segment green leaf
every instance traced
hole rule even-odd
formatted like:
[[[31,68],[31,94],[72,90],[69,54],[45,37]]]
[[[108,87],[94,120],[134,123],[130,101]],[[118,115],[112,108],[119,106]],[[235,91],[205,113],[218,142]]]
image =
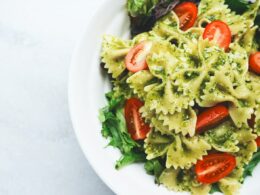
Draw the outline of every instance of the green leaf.
[[[109,139],[110,141],[108,145],[118,148],[121,152],[123,156],[120,159],[116,164],[116,168],[118,169],[129,164],[137,162],[144,162],[146,156],[143,150],[142,144],[138,143],[132,139],[130,135],[127,130],[125,118],[123,113],[125,101],[125,97],[116,95],[117,94],[112,91],[108,93],[107,92],[106,97],[108,101],[108,105],[103,108],[99,110],[99,118],[102,124],[102,128],[101,132],[104,137]]]
[[[246,11],[249,7],[249,1],[247,0],[225,0],[225,2],[229,7],[231,10],[236,12],[237,14],[241,14]]]
[[[152,159],[154,160],[150,160],[145,163],[144,167],[147,173],[147,174],[154,175],[155,177],[156,184],[157,182],[158,184],[158,180],[161,174],[165,168],[160,162],[158,159]]]
[[[216,192],[221,192],[221,191],[217,183],[216,183],[212,184],[212,185],[211,189],[209,193],[212,194]]]
[[[249,176],[252,176],[253,171],[257,165],[260,161],[260,149],[258,149],[258,151],[254,154],[252,159],[249,163],[249,164],[244,167],[244,171],[243,176],[245,178]]]
[[[120,169],[130,164],[144,162],[146,161],[146,155],[143,153],[145,152],[139,151],[140,152],[136,151],[131,151],[131,152],[124,154],[116,163],[115,169],[116,167],[116,169]]]
[[[149,31],[154,25],[157,20],[171,11],[180,1],[181,0],[128,0],[128,11],[130,14],[131,26],[130,24],[131,31],[131,35],[133,36],[143,32]]]
[[[159,1],[160,0],[128,0],[127,3],[127,8],[129,12],[132,17],[143,15],[148,16],[150,16],[152,11],[155,6]]]

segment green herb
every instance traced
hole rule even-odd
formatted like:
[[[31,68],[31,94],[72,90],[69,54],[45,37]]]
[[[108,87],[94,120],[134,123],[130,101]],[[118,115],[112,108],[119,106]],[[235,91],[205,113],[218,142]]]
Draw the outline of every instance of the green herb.
[[[237,14],[241,14],[246,11],[249,7],[249,5],[250,5],[248,0],[225,0],[225,2],[229,7],[233,12],[234,10]]]
[[[212,185],[211,189],[209,193],[212,194],[216,192],[221,192],[221,191],[217,183],[216,183],[212,184]]]
[[[192,71],[188,71],[184,73],[184,77],[186,80],[190,80],[195,78],[199,76],[199,72]]]
[[[102,123],[102,129],[101,131],[103,136],[110,139],[109,145],[118,148],[121,152],[123,156],[120,159],[116,164],[116,168],[118,169],[126,165],[136,162],[145,162],[145,154],[142,148],[143,148],[141,144],[134,141],[130,136],[127,130],[126,124],[124,116],[123,111],[125,100],[123,96],[116,96],[114,92],[110,92],[106,94],[106,96],[109,105],[105,107],[100,110],[99,118]]]
[[[159,178],[161,174],[165,168],[163,165],[162,167],[162,165],[158,159],[152,159],[154,160],[150,160],[145,163],[144,167],[147,173],[147,174],[154,175],[155,177],[155,182],[157,183],[159,182]]]
[[[260,149],[258,149],[258,150],[253,156],[252,160],[244,167],[244,171],[243,176],[245,178],[249,176],[252,176],[253,171],[257,165],[260,161]]]

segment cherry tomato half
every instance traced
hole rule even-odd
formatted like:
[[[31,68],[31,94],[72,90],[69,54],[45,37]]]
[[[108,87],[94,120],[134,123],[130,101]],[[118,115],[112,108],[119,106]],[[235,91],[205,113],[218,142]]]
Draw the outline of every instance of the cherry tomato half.
[[[144,105],[143,102],[136,98],[131,98],[126,101],[126,102],[124,110],[125,112],[125,117],[128,131],[133,139],[136,140],[141,140],[146,138],[147,134],[150,130],[150,129],[149,125],[145,124],[145,123],[139,111],[140,108]]]
[[[190,28],[194,25],[195,22],[197,17],[198,11],[196,4],[195,4],[191,2],[185,2],[178,5],[174,8],[174,11],[179,18],[180,22],[180,29],[184,31],[188,30]]]
[[[228,108],[223,105],[220,104],[213,107],[209,108],[205,110],[201,113],[199,114],[197,118],[196,129],[196,133],[202,133],[206,128],[211,127],[218,124],[225,118],[229,115],[229,113]]]
[[[251,54],[249,58],[249,66],[250,70],[251,70],[256,73],[259,74],[260,74],[260,52],[256,52],[256,53]]]
[[[228,49],[231,42],[231,32],[227,24],[221,21],[214,21],[210,23],[206,26],[206,27],[203,34],[203,39],[209,39],[210,41],[214,41],[218,46],[225,49],[225,50]]]
[[[260,135],[259,138],[258,136],[256,140],[255,140],[257,144],[257,147],[260,147]]]
[[[128,53],[125,58],[125,64],[127,69],[131,72],[139,72],[137,71],[148,69],[148,64],[147,66],[146,58],[150,51],[152,46],[152,42],[148,41],[143,41],[131,49]]]
[[[202,183],[209,184],[217,182],[221,179],[229,175],[236,166],[236,159],[233,155],[226,153],[213,153],[206,156],[204,156],[202,160],[199,160],[195,166],[195,172],[197,176],[197,180]]]

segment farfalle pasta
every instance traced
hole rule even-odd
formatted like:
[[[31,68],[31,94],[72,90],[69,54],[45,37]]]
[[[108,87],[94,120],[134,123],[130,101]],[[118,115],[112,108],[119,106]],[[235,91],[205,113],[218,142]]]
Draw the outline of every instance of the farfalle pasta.
[[[193,194],[200,195],[207,194],[215,188],[228,195],[236,195],[244,179],[243,174],[247,165],[257,150],[256,140],[260,133],[260,76],[249,68],[249,56],[260,48],[254,38],[258,28],[254,21],[259,10],[260,0],[248,5],[249,9],[242,14],[237,14],[222,0],[211,1],[207,0],[201,0],[197,8],[197,15],[191,28],[183,21],[178,10],[183,9],[187,6],[197,6],[193,3],[186,2],[179,5],[169,13],[157,20],[152,29],[136,36],[129,40],[125,40],[109,35],[104,35],[101,56],[101,61],[108,73],[112,75],[113,92],[116,97],[124,97],[126,102],[125,111],[125,116],[131,116],[131,120],[126,119],[126,126],[133,140],[139,140],[147,161],[157,161],[163,168],[157,179],[157,183],[165,185],[168,189],[176,191],[189,191]],[[202,163],[212,156],[221,154],[232,157],[223,170],[233,163],[234,167],[224,176],[215,181],[206,180],[205,176],[214,177],[199,170],[198,162]],[[217,26],[209,30],[214,35],[208,35],[207,31],[213,23]],[[228,29],[224,32],[231,37],[220,37],[224,28]],[[128,114],[128,105],[133,106],[133,110]],[[142,128],[146,130],[147,135],[139,132]],[[214,174],[223,174],[218,169]],[[198,123],[204,118],[206,122]],[[214,111],[214,107],[218,107],[220,109]],[[253,119],[253,126],[249,121]],[[222,156],[219,161],[224,161]],[[219,118],[213,117],[219,114]],[[212,112],[207,110],[213,108]],[[223,28],[219,28],[222,24]]]

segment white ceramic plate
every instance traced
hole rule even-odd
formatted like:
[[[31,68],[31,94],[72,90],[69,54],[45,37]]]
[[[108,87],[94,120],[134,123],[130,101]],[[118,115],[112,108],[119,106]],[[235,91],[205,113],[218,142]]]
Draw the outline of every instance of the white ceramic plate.
[[[188,193],[181,193],[171,192],[167,190],[162,186],[159,187],[154,184],[154,178],[146,174],[143,165],[138,164],[129,166],[119,171],[115,170],[114,166],[116,161],[121,156],[118,150],[110,147],[105,148],[107,141],[100,134],[101,125],[98,119],[98,110],[106,104],[104,96],[105,92],[109,90],[109,83],[106,75],[100,67],[100,53],[102,37],[105,34],[112,34],[124,38],[129,37],[129,23],[125,8],[125,0],[106,0],[100,7],[88,26],[84,36],[75,51],[71,66],[69,84],[69,102],[72,121],[78,140],[85,155],[96,172],[102,179],[116,194],[131,195],[160,195],[186,194]],[[249,178],[244,185],[241,193],[247,195],[257,195],[260,190],[260,186],[257,184],[260,179],[260,171],[258,166],[253,178]]]

